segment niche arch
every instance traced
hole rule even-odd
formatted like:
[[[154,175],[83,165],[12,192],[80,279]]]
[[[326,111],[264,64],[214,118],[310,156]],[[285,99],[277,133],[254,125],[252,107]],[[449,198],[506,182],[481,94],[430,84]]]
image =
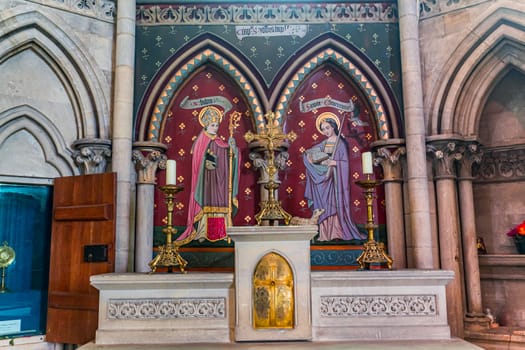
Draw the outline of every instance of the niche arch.
[[[366,58],[356,52],[350,47],[339,42],[332,38],[328,37],[304,51],[300,56],[294,57],[287,70],[282,73],[282,82],[276,86],[269,102],[274,105],[278,119],[286,118],[287,109],[297,89],[310,74],[326,63],[331,63],[336,66],[354,82],[362,91],[373,111],[373,115],[376,126],[378,139],[399,138],[402,132],[399,107],[390,88],[381,74]]]
[[[36,10],[29,10],[23,6],[8,10],[2,17],[0,24],[4,31],[3,39],[0,43],[0,65],[10,58],[25,50],[31,50],[44,60],[62,83],[69,97],[69,101],[74,111],[74,118],[76,122],[77,139],[88,138],[110,138],[110,128],[110,97],[107,92],[109,84],[98,68],[92,66],[96,60],[89,55],[89,49],[80,45],[81,41],[70,33],[63,30],[68,27],[61,19],[48,13],[44,14]]]
[[[198,69],[208,64],[212,64],[229,76],[239,86],[250,107],[255,126],[258,130],[264,127],[264,115],[267,105],[260,96],[264,96],[264,90],[263,86],[247,66],[240,59],[234,59],[240,54],[232,51],[225,51],[224,47],[220,48],[220,44],[210,39],[199,42],[194,42],[192,48],[162,69],[160,74],[155,80],[155,85],[151,87],[148,99],[144,101],[139,109],[141,113],[137,125],[138,130],[136,134],[139,141],[150,141],[159,142],[159,136],[160,128],[166,115],[168,106],[174,95]]]
[[[488,97],[496,85],[510,70],[515,69],[525,73],[525,6],[512,2],[512,8],[494,4],[480,16],[481,20],[472,26],[470,33],[459,45],[450,58],[444,65],[446,69],[437,83],[430,100],[428,131],[429,135],[444,134],[455,134],[467,137],[478,137],[479,120]]]
[[[0,154],[7,152],[3,147],[10,138],[18,133],[25,133],[23,139],[30,143],[34,143],[33,148],[40,148],[42,152],[42,158],[38,160],[43,169],[50,167],[55,170],[58,176],[69,176],[78,174],[77,167],[74,165],[71,152],[57,127],[44,115],[37,110],[27,105],[22,105],[0,113]],[[1,157],[5,160],[11,157],[19,157],[19,153],[13,154],[10,152]],[[38,177],[48,177],[49,171],[45,174],[34,174]],[[24,174],[14,174],[12,175],[24,176]],[[19,152],[24,151],[19,148]]]

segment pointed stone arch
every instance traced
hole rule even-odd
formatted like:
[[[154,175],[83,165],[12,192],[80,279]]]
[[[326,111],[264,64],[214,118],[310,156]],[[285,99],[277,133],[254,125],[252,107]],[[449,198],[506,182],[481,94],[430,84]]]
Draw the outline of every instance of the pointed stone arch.
[[[478,137],[479,119],[488,97],[495,86],[512,68],[525,73],[525,4],[509,3],[505,2],[506,6],[502,6],[501,3],[495,4],[487,9],[480,18],[469,30],[469,34],[459,45],[444,66],[448,67],[441,76],[431,97],[429,109],[429,134],[456,134],[468,137]]]
[[[21,132],[29,133],[27,140],[35,140],[43,153],[42,166],[52,166],[60,176],[69,176],[78,174],[77,167],[73,164],[72,153],[59,130],[51,120],[37,110],[28,105],[22,105],[0,113],[0,154],[2,154],[3,145],[14,135]],[[20,154],[23,154],[24,150],[20,148],[19,153],[1,157],[6,161],[10,158],[16,158],[20,159]]]
[[[197,44],[192,51],[179,57],[168,66],[162,70],[162,74],[158,77],[156,86],[152,87],[149,100],[144,101],[144,106],[139,109],[144,111],[137,123],[138,130],[137,135],[138,140],[154,141],[158,142],[160,128],[170,101],[180,86],[198,69],[204,65],[211,64],[215,65],[235,82],[243,92],[253,113],[254,123],[257,129],[264,127],[264,112],[268,105],[259,97],[265,95],[263,86],[250,71],[249,67],[236,58],[237,54],[233,52],[222,52],[217,43],[208,39]]]
[[[276,105],[275,110],[279,119],[283,118],[285,112],[295,91],[308,74],[314,71],[325,63],[330,62],[341,69],[362,91],[372,109],[374,116],[379,139],[399,138],[402,128],[398,121],[400,113],[399,108],[391,90],[379,73],[372,65],[349,48],[330,38],[320,42],[298,57],[294,57],[288,68],[283,74],[282,84],[278,85],[269,102]]]
[[[91,137],[98,138],[109,138],[110,130],[110,111],[109,82],[94,65],[96,64],[94,58],[89,55],[89,48],[82,46],[81,41],[71,33],[64,30],[67,26],[62,19],[49,13],[42,13],[29,6],[27,7],[21,6],[4,11],[0,17],[0,25],[3,29],[3,39],[0,43],[0,65],[21,52],[28,50],[39,56],[54,72],[63,85],[74,113],[78,139]]]

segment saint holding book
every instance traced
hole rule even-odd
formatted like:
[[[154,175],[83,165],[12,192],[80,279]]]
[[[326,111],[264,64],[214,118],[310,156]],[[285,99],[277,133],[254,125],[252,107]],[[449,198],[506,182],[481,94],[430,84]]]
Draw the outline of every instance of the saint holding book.
[[[319,209],[325,209],[324,213],[319,217],[319,241],[344,240],[360,240],[365,239],[367,235],[361,234],[351,218],[350,188],[349,175],[350,175],[348,150],[346,142],[340,135],[340,122],[337,116],[329,111],[319,115],[316,120],[316,127],[321,134],[325,135],[326,139],[306,151],[304,155],[304,162],[307,176],[306,181],[305,196],[312,211]]]

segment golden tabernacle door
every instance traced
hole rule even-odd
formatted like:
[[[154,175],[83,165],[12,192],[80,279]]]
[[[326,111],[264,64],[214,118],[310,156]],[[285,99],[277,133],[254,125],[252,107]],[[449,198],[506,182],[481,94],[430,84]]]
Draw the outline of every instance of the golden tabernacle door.
[[[253,277],[253,324],[255,329],[266,328],[294,328],[294,311],[295,307],[294,292],[294,278],[292,270],[288,262],[281,255],[272,252],[264,255],[257,265]]]

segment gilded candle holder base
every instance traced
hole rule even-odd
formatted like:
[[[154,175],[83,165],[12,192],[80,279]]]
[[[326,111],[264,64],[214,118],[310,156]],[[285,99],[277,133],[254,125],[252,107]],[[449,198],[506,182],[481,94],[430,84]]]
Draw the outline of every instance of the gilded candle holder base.
[[[356,260],[362,270],[370,270],[370,264],[379,264],[386,263],[388,269],[392,269],[393,260],[386,254],[384,244],[381,242],[376,242],[374,238],[374,231],[377,227],[374,222],[373,207],[373,203],[375,188],[381,182],[370,178],[368,174],[366,180],[355,181],[357,185],[364,189],[363,193],[366,200],[367,208],[367,219],[366,228],[368,233],[367,242],[364,243],[363,247],[363,251],[359,257]]]
[[[174,246],[172,242],[170,242],[160,247],[160,250],[156,257],[150,261],[149,265],[151,269],[150,273],[154,273],[158,267],[166,267],[169,273],[173,272],[173,267],[178,267],[182,273],[188,273],[185,269],[187,262],[184,258],[182,258],[178,252],[178,246]]]
[[[364,243],[364,247],[363,251],[360,256],[356,259],[359,265],[362,270],[370,270],[370,264],[377,264],[386,263],[388,268],[388,269],[392,269],[393,260],[386,254],[384,244],[381,242],[376,242],[375,240],[371,240]]]

